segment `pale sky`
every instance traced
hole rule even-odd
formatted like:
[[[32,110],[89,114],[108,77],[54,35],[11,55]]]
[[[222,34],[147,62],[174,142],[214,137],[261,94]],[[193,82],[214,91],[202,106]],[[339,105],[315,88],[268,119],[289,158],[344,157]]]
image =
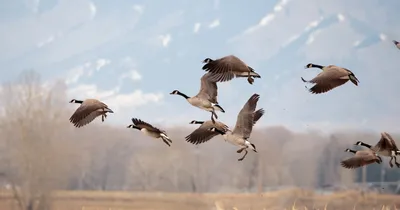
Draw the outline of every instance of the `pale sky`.
[[[45,80],[64,78],[69,88],[69,97],[66,103],[71,99],[97,98],[107,103],[116,113],[107,117],[107,123],[118,125],[129,124],[132,117],[137,117],[150,122],[164,123],[170,125],[186,125],[192,120],[209,120],[210,114],[190,105],[182,97],[168,94],[175,88],[190,96],[197,94],[200,86],[200,78],[203,73],[201,61],[207,57],[216,58],[231,54],[237,55],[263,77],[250,86],[245,79],[236,79],[226,83],[219,83],[219,103],[227,113],[219,113],[220,120],[231,126],[235,124],[237,114],[248,98],[254,93],[260,94],[259,108],[264,108],[266,112],[257,125],[283,125],[295,130],[314,128],[324,131],[344,127],[392,132],[400,130],[397,124],[400,114],[400,100],[397,92],[400,88],[399,78],[400,51],[392,43],[392,39],[400,39],[399,0],[380,1],[376,0],[302,0],[265,1],[213,0],[195,1],[173,0],[168,1],[96,0],[0,0],[0,59],[2,82],[14,79],[23,70],[32,68],[39,72]],[[350,82],[325,94],[315,95],[309,93],[300,78],[310,79],[319,73],[318,69],[303,69],[310,62],[323,65],[335,64],[352,70],[361,82],[357,88]]]

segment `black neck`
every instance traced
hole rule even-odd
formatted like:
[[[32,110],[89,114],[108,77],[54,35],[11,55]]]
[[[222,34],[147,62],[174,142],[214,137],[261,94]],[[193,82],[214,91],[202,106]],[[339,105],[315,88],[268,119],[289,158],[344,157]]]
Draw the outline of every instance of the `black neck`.
[[[183,93],[179,92],[177,94],[185,98],[186,99],[190,98],[190,97]]]
[[[127,127],[130,128],[141,130],[141,129],[133,124],[132,124]]]
[[[348,152],[354,153],[355,155],[356,151],[349,149],[348,148]]]
[[[371,148],[371,145],[367,144],[363,142],[361,142],[361,145],[366,147]]]
[[[323,69],[324,66],[316,64],[311,64],[310,68],[318,68]]]
[[[78,103],[82,104],[84,102],[81,100],[74,100],[74,103]]]

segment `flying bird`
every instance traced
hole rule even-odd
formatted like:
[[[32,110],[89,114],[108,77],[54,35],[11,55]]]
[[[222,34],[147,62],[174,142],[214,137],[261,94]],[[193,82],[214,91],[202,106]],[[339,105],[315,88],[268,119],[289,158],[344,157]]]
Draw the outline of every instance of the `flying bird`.
[[[236,56],[232,55],[230,55],[214,60],[210,58],[207,58],[203,60],[204,65],[202,69],[212,74],[209,80],[216,82],[223,82],[232,80],[235,77],[247,77],[249,84],[253,84],[255,78],[262,78],[259,74],[255,72],[253,68],[249,66]]]
[[[183,93],[178,90],[174,90],[169,94],[174,95],[179,95],[186,99],[188,103],[192,104],[191,105],[199,108],[206,111],[211,112],[211,121],[214,122],[216,121],[214,120],[219,118],[218,117],[216,113],[216,111],[220,111],[225,114],[225,110],[218,104],[217,97],[218,93],[217,86],[216,82],[213,82],[209,80],[211,74],[209,73],[205,73],[201,78],[200,90],[199,91],[197,95],[190,97]],[[215,119],[214,118],[215,115]]]
[[[264,110],[262,109],[255,111],[256,106],[260,96],[257,94],[253,94],[248,100],[239,113],[237,117],[236,124],[233,131],[229,130],[225,131],[219,129],[215,126],[209,129],[212,131],[217,132],[222,135],[224,139],[234,145],[235,145],[241,148],[236,152],[241,154],[244,150],[246,152],[242,157],[237,160],[242,161],[246,156],[248,152],[247,149],[250,148],[257,153],[256,146],[248,140],[252,131],[252,129],[255,124],[257,120],[259,120],[264,113]]]
[[[103,123],[107,115],[106,113],[114,113],[106,104],[96,99],[87,99],[83,101],[81,100],[73,99],[68,103],[77,103],[81,104],[72,115],[69,120],[74,126],[78,128],[90,123],[91,122],[97,117],[101,115],[102,117],[102,121]]]
[[[374,152],[375,150],[377,154],[388,157],[391,157],[389,164],[391,168],[393,167],[393,163],[392,162],[394,158],[395,162],[395,163],[398,168],[400,168],[400,164],[397,161],[396,155],[400,155],[400,151],[397,146],[396,143],[393,138],[390,134],[386,132],[382,132],[381,134],[381,138],[380,139],[375,146],[372,146],[361,141],[356,142],[355,146],[356,145],[358,145],[366,147],[373,150]]]
[[[301,78],[303,82],[314,83],[315,85],[309,89],[309,92],[316,94],[324,93],[344,84],[350,80],[354,85],[358,86],[359,81],[356,77],[353,72],[348,69],[340,67],[333,65],[323,66],[311,63],[310,63],[305,66],[305,68],[319,68],[323,71],[311,80],[305,80],[302,76]]]
[[[128,125],[127,128],[131,128],[139,130],[145,134],[146,135],[150,137],[158,139],[161,138],[165,144],[169,145],[167,146],[172,146],[169,144],[173,142],[172,141],[167,135],[166,131],[160,129],[155,127],[152,125],[137,118],[132,118],[132,120],[133,124]]]
[[[345,160],[341,161],[341,163],[342,167],[350,169],[352,169],[364,166],[369,164],[376,163],[380,164],[382,161],[381,159],[373,150],[369,149],[358,151],[353,150],[349,149],[346,149],[345,152],[350,152],[355,154],[354,156]]]
[[[201,121],[193,120],[189,123],[192,124],[200,124],[200,126],[191,133],[185,137],[185,140],[190,143],[195,144],[195,145],[203,143],[211,139],[217,135],[219,134],[219,133],[211,131],[210,128],[215,127],[225,132],[230,128],[225,124],[219,121],[215,121],[215,123],[214,124],[211,120],[205,121]]]

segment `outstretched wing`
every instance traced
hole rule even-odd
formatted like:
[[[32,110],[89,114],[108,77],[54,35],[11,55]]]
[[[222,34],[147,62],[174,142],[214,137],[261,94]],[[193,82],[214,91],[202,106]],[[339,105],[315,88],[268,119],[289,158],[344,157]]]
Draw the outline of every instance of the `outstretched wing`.
[[[341,79],[349,74],[345,71],[340,70],[340,67],[333,66],[335,67],[328,68],[328,69],[321,72],[315,77],[311,80],[307,82],[316,84],[311,88],[309,90],[310,92],[315,94],[324,93],[344,84],[349,80],[345,79]]]
[[[233,130],[233,133],[241,136],[244,138],[249,138],[252,131],[252,128],[254,124],[254,112],[258,101],[260,96],[257,94],[253,94],[246,103],[238,114],[236,124]]]
[[[216,82],[223,82],[232,80],[235,76],[235,72],[245,72],[249,71],[247,64],[246,64],[241,60],[237,57],[233,55],[229,55],[215,60],[208,63],[203,66],[202,69],[209,72],[211,75],[210,80]]]
[[[265,112],[263,108],[260,109],[254,112],[253,117],[253,127],[259,119],[263,116]]]
[[[399,150],[396,143],[393,138],[390,134],[386,132],[382,132],[381,135],[382,136],[381,139],[384,138],[386,140],[388,147],[390,147],[391,150],[399,151]]]
[[[199,93],[196,95],[199,97],[208,99],[209,101],[213,103],[218,104],[217,96],[218,94],[218,88],[216,82],[212,82],[210,79],[211,74],[209,73],[205,73],[201,78],[201,84]]]
[[[144,128],[150,131],[161,132],[162,132],[161,130],[144,121],[143,121],[140,119],[136,118],[132,118],[132,120],[133,124],[140,128]]]
[[[93,121],[96,117],[100,116],[102,112],[97,110],[103,109],[108,107],[103,103],[99,102],[97,103],[93,101],[86,101],[81,104],[71,116],[69,120],[73,124],[77,127],[81,127]]]
[[[357,168],[360,167],[376,162],[376,161],[378,158],[372,152],[368,151],[358,151],[354,156],[341,162],[341,165],[346,168],[351,169]]]
[[[226,132],[229,128],[227,125],[221,122],[217,121],[213,125],[212,121],[206,121],[189,135],[185,137],[186,141],[195,145],[203,143],[208,141],[217,135],[219,135],[219,133],[214,131],[211,131],[210,128],[215,127],[219,130]]]

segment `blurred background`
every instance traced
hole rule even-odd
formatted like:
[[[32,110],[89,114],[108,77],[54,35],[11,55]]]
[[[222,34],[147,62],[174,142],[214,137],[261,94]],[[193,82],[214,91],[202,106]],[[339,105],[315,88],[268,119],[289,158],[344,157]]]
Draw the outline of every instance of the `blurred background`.
[[[297,202],[309,209],[323,208],[329,203],[332,209],[349,209],[358,203],[361,209],[370,209],[383,206],[400,207],[400,173],[400,169],[388,167],[388,157],[381,165],[373,164],[361,169],[350,170],[340,167],[340,161],[353,155],[343,151],[347,148],[358,150],[353,144],[360,140],[373,145],[380,139],[380,132],[386,131],[391,134],[399,144],[400,128],[396,125],[400,114],[398,94],[400,74],[398,68],[400,52],[391,41],[400,38],[399,1],[353,0],[292,0],[270,1],[209,0],[194,2],[179,0],[168,1],[42,0],[0,0],[0,133],[0,209],[189,209],[219,209],[223,208],[260,209],[283,209]],[[180,97],[167,94],[176,89],[190,96],[197,94],[200,87],[200,78],[204,73],[201,61],[208,57],[214,59],[232,54],[237,55],[263,77],[250,86],[245,79],[237,79],[224,83],[218,83],[218,101],[226,112],[218,115],[222,122],[234,127],[238,113],[253,92],[261,95],[258,107],[267,111],[256,125],[250,139],[257,147],[258,153],[250,152],[244,161],[238,162],[237,148],[227,143],[219,136],[202,145],[195,146],[186,142],[183,138],[199,126],[188,124],[193,120],[209,120],[210,114],[190,105]],[[309,93],[300,78],[310,79],[321,71],[317,69],[303,69],[309,62],[324,65],[333,64],[351,69],[360,81],[360,85],[346,84],[325,94],[315,95]],[[109,114],[104,124],[98,119],[83,128],[76,128],[67,120],[79,105],[67,103],[72,99],[96,98],[106,103],[115,113]],[[125,128],[135,116],[167,131],[173,142],[170,149],[163,143],[144,136],[138,131]]]

